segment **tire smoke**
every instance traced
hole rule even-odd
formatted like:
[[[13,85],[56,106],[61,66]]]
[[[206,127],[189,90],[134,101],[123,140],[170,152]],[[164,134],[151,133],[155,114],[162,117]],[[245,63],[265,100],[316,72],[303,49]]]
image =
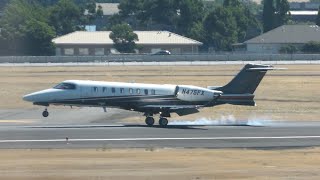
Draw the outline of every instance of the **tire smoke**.
[[[219,126],[266,126],[271,125],[272,122],[264,117],[262,118],[257,118],[256,116],[248,118],[247,120],[241,120],[237,119],[232,115],[222,115],[220,118],[214,119],[203,117],[200,118],[195,120],[186,121],[182,120],[178,120],[169,122],[169,125],[197,125],[202,126],[206,125]]]

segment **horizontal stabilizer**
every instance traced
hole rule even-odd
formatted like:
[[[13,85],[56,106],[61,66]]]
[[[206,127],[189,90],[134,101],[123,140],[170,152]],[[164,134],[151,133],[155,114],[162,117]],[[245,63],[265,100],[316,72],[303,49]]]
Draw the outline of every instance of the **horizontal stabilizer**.
[[[288,68],[281,68],[267,67],[264,67],[260,68],[250,68],[246,70],[249,71],[261,71],[276,70],[285,70]]]

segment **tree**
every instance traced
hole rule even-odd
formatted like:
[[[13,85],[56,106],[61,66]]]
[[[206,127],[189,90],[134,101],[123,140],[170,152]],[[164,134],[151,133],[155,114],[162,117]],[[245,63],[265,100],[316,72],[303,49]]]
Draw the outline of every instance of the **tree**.
[[[128,17],[132,15],[139,15],[140,11],[142,11],[143,3],[145,1],[141,0],[122,0],[119,5],[118,7],[119,9],[119,14],[123,17]]]
[[[306,43],[308,44],[303,45],[302,50],[304,53],[320,53],[320,42],[311,41],[311,42]]]
[[[284,24],[288,22],[290,16],[289,11],[290,7],[288,1],[289,0],[275,0],[275,3],[274,0],[264,0],[263,3],[263,13],[262,17],[263,23],[263,28],[264,32],[270,31],[271,30]]]
[[[240,0],[224,0],[223,5],[224,6],[226,7],[231,6],[239,6],[242,4],[238,1]]]
[[[288,1],[289,0],[276,0],[275,9],[275,21],[274,28],[278,27],[282,25],[283,25],[288,22],[290,14],[289,13],[290,7]]]
[[[236,20],[233,16],[231,11],[229,9],[221,7],[219,7],[215,9],[215,10],[208,14],[204,21],[204,28],[206,36],[205,37],[205,44],[208,46],[212,46],[217,50],[231,50],[232,46],[231,45],[237,41],[237,27]]]
[[[86,21],[88,22],[85,22],[91,24],[96,18],[97,17],[96,4],[95,0],[87,0],[87,1],[84,6],[84,8],[85,10],[80,11],[82,12],[86,12],[85,15],[87,17]],[[102,6],[101,9],[99,10],[102,10]]]
[[[190,31],[188,33],[188,37],[192,38],[193,39],[197,40],[201,42],[205,42],[205,33],[206,33],[203,26],[203,22],[202,21],[200,22],[194,23],[190,29]],[[205,48],[204,46],[203,48]]]
[[[114,42],[114,46],[119,52],[124,53],[133,53],[137,46],[134,41],[138,41],[138,37],[137,34],[134,33],[131,27],[127,24],[120,24],[113,26],[111,29],[112,31],[109,36],[113,41]]]
[[[320,26],[320,5],[318,9],[318,14],[316,20],[316,25]]]
[[[56,5],[51,8],[49,17],[50,23],[55,29],[57,35],[62,35],[82,29],[83,27],[82,25],[84,20],[83,15],[83,13],[79,7],[71,0],[60,0]]]
[[[104,13],[101,5],[98,5],[98,8],[96,12],[97,17],[103,17]]]
[[[53,53],[54,49],[53,45],[51,41],[55,35],[54,31],[52,27],[48,25],[48,19],[44,8],[42,7],[34,0],[24,1],[26,0],[12,0],[6,7],[0,22],[1,26],[0,39],[0,51],[1,55],[50,55]]]
[[[185,35],[190,37],[192,28],[197,28],[198,27],[193,27],[198,25],[203,19],[204,9],[203,2],[200,0],[180,0],[175,4],[176,8],[177,15],[175,25],[177,28],[178,33]]]
[[[248,32],[253,30],[261,32],[260,25],[254,14],[251,13],[248,7],[247,7],[242,3],[238,0],[225,0],[224,3],[224,7],[228,9],[232,14],[236,21],[238,38],[237,37],[237,42],[242,42],[247,39],[247,36]]]
[[[263,27],[263,31],[266,32],[267,32],[274,28],[274,20],[275,18],[274,14],[275,10],[273,4],[273,0],[264,0],[263,3],[263,12],[262,17]]]
[[[54,53],[54,45],[51,40],[55,37],[55,33],[52,27],[51,27],[45,22],[43,22],[32,19],[32,20],[26,22],[25,43],[26,41],[26,52],[30,55],[53,55]]]
[[[279,52],[282,53],[287,54],[291,54],[296,53],[299,49],[295,46],[291,44],[287,44],[289,45],[285,45],[280,48]]]
[[[142,22],[154,21],[160,24],[170,25],[174,25],[178,14],[175,7],[174,1],[170,0],[146,0],[144,1],[143,2],[143,10],[139,17]]]
[[[203,29],[198,27],[194,29],[190,32],[195,32],[200,34],[204,34],[204,37],[201,37],[193,35],[197,39],[202,41],[208,47],[213,47],[220,52],[221,50],[228,51],[232,50],[232,44],[237,42],[241,42],[247,39],[247,34],[254,29],[261,29],[257,19],[243,3],[238,0],[224,0],[223,6],[217,7],[205,17],[203,24]]]

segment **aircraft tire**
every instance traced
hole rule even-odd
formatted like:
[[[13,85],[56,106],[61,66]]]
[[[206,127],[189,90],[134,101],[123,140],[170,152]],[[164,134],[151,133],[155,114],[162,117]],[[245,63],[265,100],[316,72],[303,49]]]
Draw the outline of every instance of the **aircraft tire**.
[[[168,124],[168,120],[165,118],[160,118],[159,121],[159,125],[163,127],[166,127]]]
[[[44,117],[48,117],[49,116],[49,112],[47,111],[43,111],[42,116]]]
[[[154,118],[152,117],[146,117],[145,122],[148,126],[153,126],[154,124]]]

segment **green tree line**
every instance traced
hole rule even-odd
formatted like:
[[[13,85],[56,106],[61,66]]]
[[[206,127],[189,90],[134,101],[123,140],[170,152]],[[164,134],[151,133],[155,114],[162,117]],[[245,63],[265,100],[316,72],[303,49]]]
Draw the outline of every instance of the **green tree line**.
[[[134,42],[138,38],[133,38],[132,30],[169,30],[187,37],[195,39],[204,43],[202,48],[205,50],[211,48],[216,51],[228,51],[232,50],[232,44],[244,41],[255,36],[287,23],[290,18],[290,13],[288,15],[289,5],[287,0],[263,0],[262,7],[250,1],[238,0],[217,0],[213,2],[206,2],[202,0],[121,0],[119,6],[120,13],[110,17],[105,29],[113,30],[113,39],[124,46],[131,47],[135,47]],[[118,2],[111,0],[10,0],[3,10],[3,14],[0,20],[0,55],[49,55],[54,54],[54,48],[51,40],[55,37],[60,36],[78,30],[83,30],[85,25],[93,23],[96,18],[100,18],[103,14],[101,7],[96,10],[96,2]],[[125,31],[125,37],[117,37],[117,34],[122,36]],[[260,13],[262,21],[258,19]],[[132,52],[132,49],[125,51]],[[318,16],[318,22],[320,21],[320,17]]]
[[[96,10],[95,0],[87,0],[82,3],[78,4],[71,0],[59,0],[50,6],[46,6],[52,1],[24,0],[11,0],[4,9],[2,17],[0,20],[0,55],[54,55],[54,47],[52,40],[54,37],[66,34],[78,30],[83,30],[86,24],[89,24],[102,13]]]
[[[173,32],[195,39],[204,43],[203,50],[211,47],[215,50],[222,51],[228,51],[232,49],[232,43],[241,42],[252,37],[253,32],[261,33],[261,26],[255,15],[251,12],[253,4],[249,5],[239,0],[227,0],[214,2],[213,4],[206,4],[201,0],[122,0],[119,6],[120,12],[112,17],[110,27],[113,25],[125,22],[130,19],[138,23],[138,27],[148,27],[156,24],[166,28],[169,27]]]

